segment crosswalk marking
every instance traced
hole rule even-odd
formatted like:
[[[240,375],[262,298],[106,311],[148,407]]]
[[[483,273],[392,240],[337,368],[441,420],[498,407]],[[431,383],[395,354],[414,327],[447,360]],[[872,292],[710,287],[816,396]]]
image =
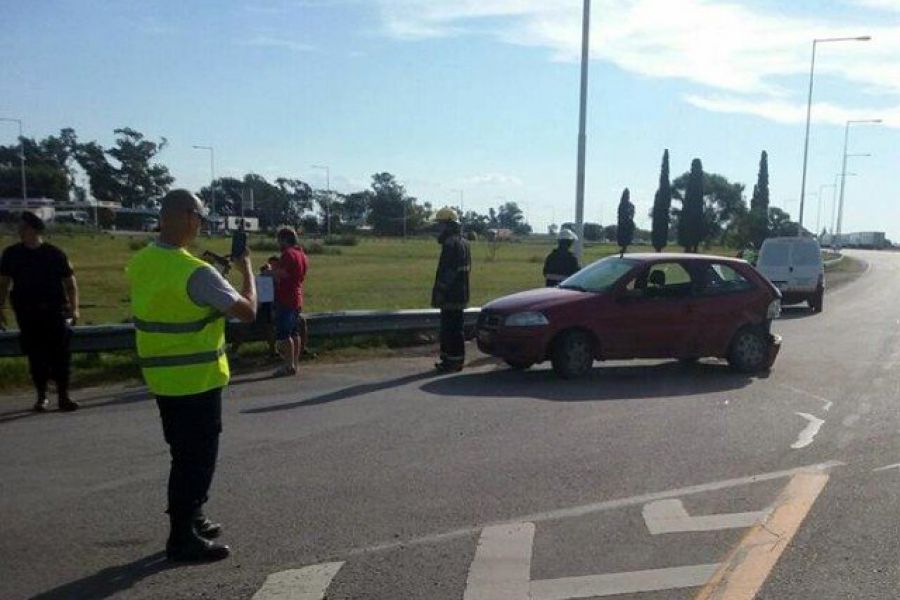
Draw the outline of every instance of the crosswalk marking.
[[[468,576],[464,600],[525,600],[529,598],[530,575],[533,541],[535,527],[533,523],[515,523],[484,528]]]
[[[531,583],[531,596],[523,596],[522,599],[529,598],[533,600],[569,600],[668,590],[702,586],[707,583],[721,565],[715,564],[700,565],[588,576],[536,581]]]
[[[252,600],[324,600],[328,588],[332,580],[341,568],[345,562],[331,562],[295,569],[283,571],[269,575],[260,589],[253,595]]]

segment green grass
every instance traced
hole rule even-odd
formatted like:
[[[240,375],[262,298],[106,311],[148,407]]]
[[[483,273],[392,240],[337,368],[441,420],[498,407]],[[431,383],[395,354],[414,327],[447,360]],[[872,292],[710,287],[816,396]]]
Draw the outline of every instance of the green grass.
[[[341,246],[339,255],[326,254],[310,256],[310,270],[305,287],[307,313],[359,309],[403,309],[428,307],[432,282],[440,248],[434,239],[421,238],[404,241],[396,239],[361,238],[357,246]],[[55,233],[47,236],[47,240],[63,249],[74,265],[80,289],[83,324],[119,323],[129,318],[129,298],[124,269],[128,260],[147,238],[139,234],[129,235]],[[553,246],[547,239],[499,244],[493,257],[488,242],[473,242],[472,305],[477,306],[504,294],[540,286],[544,283],[541,272],[544,258]],[[276,251],[268,239],[254,238],[250,246],[258,249],[252,257],[256,266]],[[211,250],[220,254],[228,253],[230,241],[224,238],[204,239],[197,240],[197,250]],[[615,252],[613,245],[599,244],[585,248],[584,264]],[[10,234],[0,234],[0,248],[16,241]],[[648,251],[646,247],[636,247],[635,251]]]

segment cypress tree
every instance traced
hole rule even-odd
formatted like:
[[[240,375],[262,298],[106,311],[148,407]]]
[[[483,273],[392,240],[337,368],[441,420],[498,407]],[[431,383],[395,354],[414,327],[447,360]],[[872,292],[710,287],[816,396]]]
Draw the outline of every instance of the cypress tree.
[[[704,177],[701,160],[696,158],[692,162],[679,224],[679,244],[683,247],[685,252],[696,253],[703,238],[703,181]]]
[[[769,205],[769,181],[767,151],[762,151],[760,160],[757,183],[754,188],[750,206],[751,229],[750,233],[752,242],[758,250],[769,233],[768,213]]]
[[[652,219],[652,244],[658,253],[667,245],[669,232],[671,201],[672,197],[669,170],[669,152],[666,148],[663,156],[658,189],[655,196]]]
[[[620,255],[623,255],[627,249],[632,243],[635,230],[634,216],[635,212],[635,207],[630,201],[630,192],[628,188],[625,188],[622,194],[618,208],[617,235],[617,242],[620,248]]]

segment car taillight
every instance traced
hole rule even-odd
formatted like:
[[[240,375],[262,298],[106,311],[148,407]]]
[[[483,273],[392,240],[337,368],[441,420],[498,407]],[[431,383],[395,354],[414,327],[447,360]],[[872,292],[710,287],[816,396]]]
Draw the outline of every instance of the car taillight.
[[[781,314],[782,308],[781,304],[781,300],[776,298],[769,305],[767,311],[767,319],[772,320],[777,319]]]

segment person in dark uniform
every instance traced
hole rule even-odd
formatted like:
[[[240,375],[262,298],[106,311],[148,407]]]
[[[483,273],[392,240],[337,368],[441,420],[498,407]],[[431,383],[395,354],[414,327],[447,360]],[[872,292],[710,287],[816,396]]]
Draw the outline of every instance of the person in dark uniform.
[[[547,287],[554,287],[581,269],[578,259],[571,251],[572,246],[578,239],[577,235],[569,229],[561,229],[558,238],[558,247],[547,256],[544,266],[543,273]]]
[[[462,238],[459,217],[454,209],[442,208],[436,216],[440,229],[438,240],[442,248],[432,292],[432,306],[441,310],[440,346],[440,360],[435,366],[439,372],[458,372],[462,370],[465,359],[464,311],[469,301],[469,275],[471,268],[471,258],[468,243]]]
[[[70,324],[74,324],[79,318],[78,288],[72,267],[63,251],[43,241],[44,222],[32,212],[22,213],[18,231],[21,241],[5,249],[0,260],[0,331],[6,327],[5,307],[7,296],[11,297],[12,305],[20,331],[20,344],[28,359],[30,371],[37,397],[34,410],[42,413],[48,409],[47,390],[49,380],[55,381],[60,411],[77,410],[80,406],[69,397],[70,364]],[[13,291],[9,295],[10,283]]]

